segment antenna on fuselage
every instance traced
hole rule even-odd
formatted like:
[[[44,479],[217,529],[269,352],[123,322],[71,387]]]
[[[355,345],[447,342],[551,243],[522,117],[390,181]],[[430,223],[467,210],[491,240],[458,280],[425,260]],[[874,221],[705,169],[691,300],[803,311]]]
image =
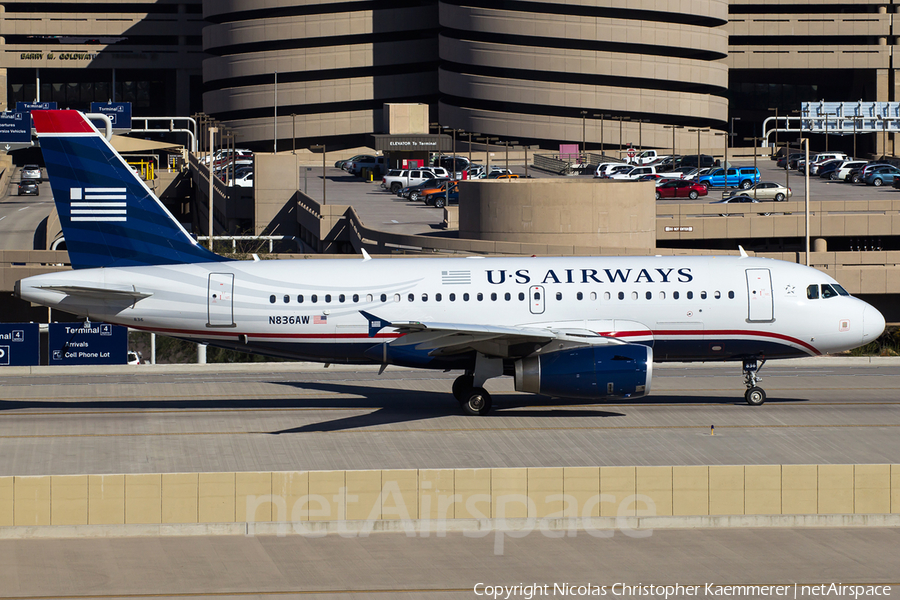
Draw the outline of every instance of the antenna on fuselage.
[[[739,248],[741,258],[744,258],[749,257],[749,256],[740,244],[738,247],[738,250]]]
[[[371,260],[371,256],[369,254],[365,249],[366,248],[361,248],[361,252],[363,256],[363,261],[366,261]]]

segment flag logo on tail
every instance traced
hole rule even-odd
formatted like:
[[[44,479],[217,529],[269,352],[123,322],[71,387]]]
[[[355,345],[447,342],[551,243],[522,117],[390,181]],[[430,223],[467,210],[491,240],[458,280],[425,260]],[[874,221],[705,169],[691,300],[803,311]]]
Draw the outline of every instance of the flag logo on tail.
[[[126,188],[70,188],[70,221],[101,222],[127,222]]]

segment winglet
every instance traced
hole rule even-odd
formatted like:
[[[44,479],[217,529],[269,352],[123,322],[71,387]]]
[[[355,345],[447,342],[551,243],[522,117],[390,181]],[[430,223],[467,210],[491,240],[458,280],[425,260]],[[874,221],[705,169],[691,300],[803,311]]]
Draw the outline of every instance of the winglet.
[[[745,258],[749,257],[749,256],[740,244],[738,247],[739,249],[741,258]]]
[[[363,261],[366,261],[371,260],[371,256],[369,254],[365,249],[366,248],[361,248],[361,252],[363,256]]]
[[[392,326],[391,322],[381,319],[365,311],[358,311],[368,320],[368,337],[374,337],[383,328]]]

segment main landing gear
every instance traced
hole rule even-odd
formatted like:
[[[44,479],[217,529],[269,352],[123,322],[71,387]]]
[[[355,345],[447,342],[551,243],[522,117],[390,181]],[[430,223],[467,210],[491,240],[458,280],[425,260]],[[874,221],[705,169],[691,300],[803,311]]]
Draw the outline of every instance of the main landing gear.
[[[471,374],[465,374],[458,377],[453,383],[452,390],[454,396],[467,414],[475,416],[485,415],[490,411],[492,404],[491,395],[482,387],[478,387],[474,386],[474,376]]]
[[[744,382],[747,387],[745,394],[745,399],[748,404],[752,406],[760,406],[766,401],[766,393],[758,384],[762,379],[757,375],[765,363],[765,358],[760,363],[755,359],[743,360],[743,366]]]

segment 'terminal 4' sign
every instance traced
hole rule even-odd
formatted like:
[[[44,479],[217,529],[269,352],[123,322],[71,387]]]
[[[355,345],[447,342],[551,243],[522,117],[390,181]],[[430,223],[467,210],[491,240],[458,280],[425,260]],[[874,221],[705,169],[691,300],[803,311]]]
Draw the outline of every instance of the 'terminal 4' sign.
[[[0,367],[7,366],[34,366],[39,364],[40,351],[39,328],[38,323],[0,323]]]
[[[50,323],[49,328],[49,365],[94,365],[127,364],[127,328],[110,324],[92,322],[87,324],[83,323]]]

